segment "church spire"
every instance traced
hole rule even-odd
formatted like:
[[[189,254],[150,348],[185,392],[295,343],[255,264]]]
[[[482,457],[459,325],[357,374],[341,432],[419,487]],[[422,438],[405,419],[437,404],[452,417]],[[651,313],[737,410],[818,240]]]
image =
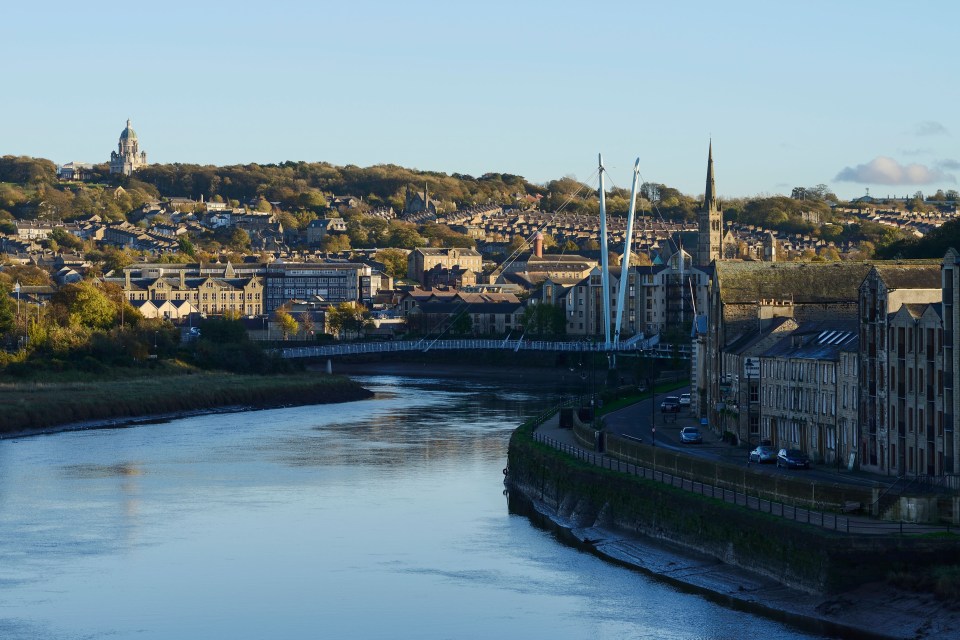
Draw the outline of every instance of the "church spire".
[[[708,163],[703,207],[708,210],[715,209],[716,205],[715,203],[716,199],[714,175],[713,170],[712,147],[712,138],[710,141],[708,155]]]
[[[722,212],[717,199],[714,176],[712,153],[712,138],[709,147],[706,183],[703,202],[698,213],[698,241],[697,264],[703,266],[709,265],[715,260],[721,259],[722,246]]]

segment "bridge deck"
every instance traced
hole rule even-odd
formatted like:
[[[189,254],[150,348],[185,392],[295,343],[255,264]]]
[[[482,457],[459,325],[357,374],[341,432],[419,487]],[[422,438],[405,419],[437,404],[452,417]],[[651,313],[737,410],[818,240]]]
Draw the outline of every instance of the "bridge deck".
[[[631,354],[657,358],[690,358],[690,345],[668,345],[620,344],[607,349],[603,343],[582,342],[479,339],[466,339],[462,340],[421,340],[341,343],[331,345],[282,348],[279,354],[285,358],[329,357],[336,356],[377,353],[442,350],[497,350],[581,352]]]

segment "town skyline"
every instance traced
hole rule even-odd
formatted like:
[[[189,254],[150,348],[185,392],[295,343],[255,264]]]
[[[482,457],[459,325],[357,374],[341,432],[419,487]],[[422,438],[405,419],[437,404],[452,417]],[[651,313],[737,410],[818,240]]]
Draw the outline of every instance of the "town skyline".
[[[451,174],[513,173],[539,184],[568,175],[587,182],[602,152],[613,185],[628,188],[633,159],[640,157],[643,180],[667,184],[689,194],[701,194],[707,146],[712,138],[720,198],[789,193],[793,187],[826,184],[843,200],[865,194],[901,196],[956,188],[960,164],[954,139],[960,123],[951,108],[960,90],[944,79],[936,61],[950,58],[950,27],[959,9],[931,1],[906,14],[898,3],[873,3],[870,13],[815,2],[804,15],[748,1],[726,9],[698,3],[695,10],[613,4],[597,14],[561,7],[488,5],[482,13],[418,2],[400,8],[373,2],[360,7],[306,7],[280,2],[230,13],[217,3],[191,8],[189,25],[180,22],[187,6],[176,3],[163,10],[110,3],[96,7],[65,7],[49,17],[27,6],[12,8],[11,22],[29,26],[13,33],[2,48],[30,52],[13,72],[19,98],[0,105],[0,153],[47,158],[55,162],[106,162],[126,119],[131,119],[152,162],[219,165],[300,161],[365,166],[388,164]],[[60,68],[70,56],[111,62],[102,77],[72,72],[51,83],[43,69]],[[922,46],[906,44],[910,33],[923,33]]]

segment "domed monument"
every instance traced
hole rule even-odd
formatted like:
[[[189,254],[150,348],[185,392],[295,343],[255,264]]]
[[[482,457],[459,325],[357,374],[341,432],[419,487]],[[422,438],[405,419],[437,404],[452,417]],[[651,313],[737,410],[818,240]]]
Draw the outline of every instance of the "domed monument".
[[[131,128],[131,120],[127,119],[126,127],[120,134],[117,151],[111,152],[110,165],[110,174],[117,174],[130,175],[136,170],[147,165],[146,153],[139,151],[139,144],[136,132]]]

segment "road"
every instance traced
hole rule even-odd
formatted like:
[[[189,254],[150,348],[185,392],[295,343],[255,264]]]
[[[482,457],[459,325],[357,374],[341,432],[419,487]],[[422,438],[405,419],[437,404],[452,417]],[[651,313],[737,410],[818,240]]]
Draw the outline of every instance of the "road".
[[[749,448],[724,443],[711,429],[702,429],[703,443],[698,445],[680,444],[679,430],[686,426],[699,426],[699,420],[685,407],[677,414],[665,414],[660,411],[660,402],[667,396],[689,393],[689,386],[668,393],[658,394],[655,398],[642,401],[605,415],[607,431],[639,439],[648,444],[655,440],[656,446],[715,461],[721,461],[732,464],[747,464]],[[839,483],[865,487],[888,486],[894,482],[896,478],[816,464],[810,470],[794,470],[778,467],[774,464],[754,464],[750,466],[761,473],[790,475],[801,474],[806,478],[820,482]],[[655,434],[651,429],[651,418],[656,429]],[[651,401],[654,409],[651,413]]]

